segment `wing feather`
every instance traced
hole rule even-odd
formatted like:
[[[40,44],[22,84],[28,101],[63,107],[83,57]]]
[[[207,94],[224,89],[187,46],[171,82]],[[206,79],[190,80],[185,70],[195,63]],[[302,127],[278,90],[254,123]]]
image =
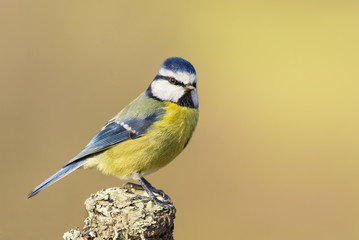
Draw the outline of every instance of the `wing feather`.
[[[117,116],[108,122],[95,136],[81,152],[67,163],[65,166],[84,158],[101,152],[121,142],[140,137],[145,133],[150,126],[164,114],[163,103],[157,100],[150,99],[142,95],[129,105]],[[137,105],[142,110],[147,101],[151,102],[147,107],[147,109],[140,114],[135,111]],[[126,111],[126,108],[130,108],[131,111]]]

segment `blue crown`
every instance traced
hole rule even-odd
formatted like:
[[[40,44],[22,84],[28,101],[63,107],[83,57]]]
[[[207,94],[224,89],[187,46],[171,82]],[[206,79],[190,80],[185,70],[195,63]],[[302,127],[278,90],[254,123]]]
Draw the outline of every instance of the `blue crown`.
[[[194,68],[191,63],[182,58],[178,57],[170,57],[164,61],[161,67],[162,68],[173,71],[174,72],[187,72],[192,74],[196,74],[196,72]]]

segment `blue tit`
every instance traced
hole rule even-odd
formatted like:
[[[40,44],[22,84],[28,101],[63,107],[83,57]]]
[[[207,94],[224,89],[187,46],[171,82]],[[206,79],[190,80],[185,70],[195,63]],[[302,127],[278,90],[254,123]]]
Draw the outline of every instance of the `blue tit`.
[[[163,206],[169,207],[168,201],[160,201],[153,192],[165,194],[152,186],[143,176],[153,172],[166,165],[176,157],[187,145],[194,131],[198,121],[199,113],[198,107],[199,105],[196,87],[197,78],[195,69],[190,62],[178,57],[172,57],[165,60],[161,66],[159,71],[147,89],[106,124],[100,130],[82,151],[67,163],[63,168],[43,182],[28,194],[28,199],[53,183],[79,168],[87,169],[94,168],[105,174],[110,174],[125,179],[133,179],[139,182],[146,191],[150,199]]]

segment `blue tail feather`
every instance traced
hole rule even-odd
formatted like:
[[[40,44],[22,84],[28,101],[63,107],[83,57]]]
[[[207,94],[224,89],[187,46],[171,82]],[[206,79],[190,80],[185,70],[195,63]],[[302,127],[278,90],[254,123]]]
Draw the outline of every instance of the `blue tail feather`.
[[[38,193],[43,189],[49,186],[57,181],[75,170],[84,164],[86,159],[82,159],[84,160],[79,160],[74,162],[69,165],[63,167],[63,168],[47,179],[35,188],[28,194],[28,198],[30,198],[37,194]]]

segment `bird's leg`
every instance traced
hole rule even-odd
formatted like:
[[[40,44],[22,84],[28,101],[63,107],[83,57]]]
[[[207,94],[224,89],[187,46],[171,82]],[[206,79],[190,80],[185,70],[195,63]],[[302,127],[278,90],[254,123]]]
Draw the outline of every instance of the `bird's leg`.
[[[159,193],[157,192],[160,191],[164,194],[163,191],[155,189],[147,180],[142,177],[138,177],[137,180],[141,184],[143,188],[147,193],[148,194],[150,199],[159,205],[166,208],[173,209],[174,207],[174,205],[170,202],[171,203],[166,203],[168,200],[165,202],[160,200],[155,196],[153,192]],[[168,199],[170,199],[169,196]],[[154,190],[156,191],[151,191]]]
[[[172,202],[170,197],[161,190],[159,190],[155,188],[144,178],[143,179],[144,183],[148,186],[151,191],[160,195],[165,199],[165,202],[170,203]],[[142,185],[129,182],[127,182],[121,187],[125,188],[130,189],[132,188],[136,190],[145,190],[143,186]],[[138,199],[145,200],[151,200],[150,198],[145,196],[138,195],[134,198]]]
[[[151,191],[160,195],[166,200],[164,201],[171,203],[172,201],[170,197],[166,194],[165,194],[163,190],[157,189],[150,184],[145,178],[141,177],[143,182],[149,187]]]

